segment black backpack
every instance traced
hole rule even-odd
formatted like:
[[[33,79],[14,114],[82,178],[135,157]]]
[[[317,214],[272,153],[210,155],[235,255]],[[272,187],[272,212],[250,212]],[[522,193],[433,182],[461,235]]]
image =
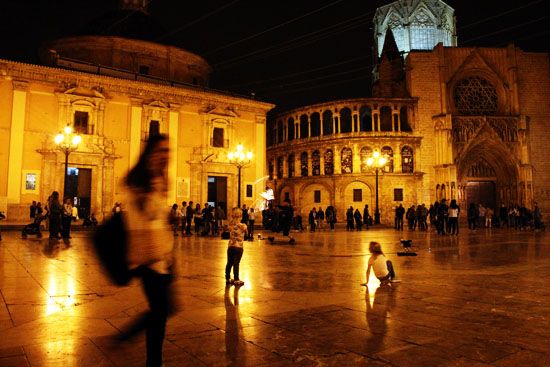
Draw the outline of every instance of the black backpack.
[[[115,214],[97,229],[93,237],[93,245],[96,253],[103,267],[111,281],[120,286],[128,284],[131,278],[127,260],[127,237],[122,214]]]

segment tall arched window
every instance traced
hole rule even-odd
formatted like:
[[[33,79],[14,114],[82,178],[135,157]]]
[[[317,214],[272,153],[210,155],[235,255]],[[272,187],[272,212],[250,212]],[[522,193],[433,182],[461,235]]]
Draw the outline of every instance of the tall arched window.
[[[328,135],[333,134],[333,116],[332,111],[328,110],[327,110],[323,112],[322,117],[322,121],[323,135]]]
[[[351,148],[346,147],[342,149],[341,154],[341,173],[345,174],[349,173],[353,173],[353,152]]]
[[[384,171],[385,172],[390,173],[394,172],[393,152],[392,148],[388,146],[384,146],[381,150],[382,155],[386,156],[388,161],[387,162],[383,169]]]
[[[311,131],[311,136],[313,137],[320,136],[321,131],[321,127],[320,114],[316,112],[310,115]]]
[[[282,179],[283,177],[283,171],[284,157],[278,157],[277,160],[277,177],[278,179]]]
[[[345,107],[340,110],[340,132],[343,133],[348,133],[352,132],[352,115],[351,110],[347,107]]]
[[[401,151],[402,167],[402,172],[405,173],[411,173],[414,171],[413,150],[412,148],[408,146],[404,146]]]
[[[365,173],[369,171],[369,167],[367,164],[367,160],[371,154],[372,150],[369,146],[361,148],[360,152],[361,170],[362,173]]]
[[[392,131],[392,112],[391,108],[387,106],[383,106],[380,110],[380,130],[383,131]]]
[[[457,112],[463,115],[494,115],[498,109],[498,96],[495,87],[487,80],[477,76],[471,76],[463,79],[456,84],[453,90],[453,98]]]
[[[324,174],[327,175],[333,175],[334,171],[334,158],[333,151],[329,149],[325,151],[324,158],[325,162],[324,163],[324,170],[325,170]]]
[[[269,173],[269,179],[272,180],[274,175],[274,162],[275,161],[271,160],[269,162],[269,169],[268,167]]]
[[[293,118],[291,117],[290,117],[287,122],[288,140],[289,141],[294,140],[295,132],[295,123]]]
[[[294,154],[290,154],[287,159],[288,163],[288,177],[291,178],[295,176],[295,156]]]
[[[312,154],[312,174],[313,176],[317,176],[320,175],[321,169],[320,158],[320,154],[319,150],[315,150]]]
[[[283,133],[284,135],[283,127],[283,123],[282,121],[278,121],[277,124],[277,143],[279,144],[283,142]]]
[[[360,131],[373,131],[372,111],[371,110],[368,106],[362,106],[360,109]]]
[[[309,120],[307,115],[305,114],[304,114],[300,116],[300,137],[301,139],[308,138],[309,136]]]
[[[303,152],[301,155],[301,166],[300,164],[301,170],[301,176],[308,176],[308,154],[307,152]]]
[[[410,125],[408,119],[407,107],[403,106],[405,107],[401,107],[400,112],[400,121],[401,131],[407,132],[411,132],[412,130]]]

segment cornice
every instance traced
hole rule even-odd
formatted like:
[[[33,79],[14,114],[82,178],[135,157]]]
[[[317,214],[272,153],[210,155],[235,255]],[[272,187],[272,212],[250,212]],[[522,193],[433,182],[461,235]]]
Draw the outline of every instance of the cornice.
[[[276,106],[273,104],[254,100],[200,87],[177,87],[131,80],[114,78],[109,76],[90,74],[78,71],[67,70],[58,68],[28,64],[0,59],[0,74],[6,78],[11,78],[27,82],[32,81],[57,85],[62,89],[68,84],[91,89],[95,87],[101,87],[108,93],[116,93],[126,95],[131,98],[145,100],[150,99],[161,100],[170,104],[185,104],[208,105],[217,104],[230,106],[236,110],[260,114],[265,114]]]

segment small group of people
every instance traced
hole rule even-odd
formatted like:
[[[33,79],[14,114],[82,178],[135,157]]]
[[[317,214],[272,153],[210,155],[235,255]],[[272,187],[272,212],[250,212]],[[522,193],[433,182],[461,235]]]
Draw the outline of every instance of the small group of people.
[[[353,231],[355,228],[357,231],[361,231],[364,225],[367,231],[370,225],[372,225],[372,217],[370,216],[369,209],[368,205],[365,205],[363,209],[362,215],[358,208],[354,210],[352,206],[349,207],[346,212],[346,222],[347,226],[346,227],[347,231]]]
[[[436,230],[438,234],[458,235],[459,230],[458,221],[460,208],[455,199],[451,200],[449,206],[446,199],[441,199],[441,201],[436,201],[427,208],[425,204],[411,205],[406,211],[401,203],[395,209],[394,229],[402,231],[404,226],[404,220],[406,220],[409,232],[417,229],[421,231],[428,231],[429,227],[428,222]]]
[[[206,202],[203,207],[198,203],[193,207],[193,201],[183,201],[180,208],[175,202],[171,207],[169,217],[169,222],[174,236],[178,236],[178,231],[180,231],[182,236],[190,236],[194,224],[194,234],[203,236],[214,235],[218,235],[223,226],[223,221],[227,218],[221,202],[213,206]]]
[[[542,221],[542,212],[536,201],[532,210],[528,209],[525,205],[514,205],[506,206],[502,204],[497,213],[490,207],[486,207],[481,204],[470,203],[468,210],[468,227],[473,230],[480,228],[490,228],[494,227],[503,228],[513,228],[519,230],[528,230],[530,229],[539,230],[545,227]]]
[[[25,227],[33,228],[35,233],[36,234],[40,235],[42,221],[46,220],[46,226],[49,231],[49,238],[52,240],[62,239],[67,240],[71,238],[71,222],[78,220],[78,210],[75,205],[74,207],[71,198],[65,198],[61,204],[59,192],[53,191],[47,200],[47,203],[43,208],[41,202],[33,201],[29,208],[29,215],[32,223]]]

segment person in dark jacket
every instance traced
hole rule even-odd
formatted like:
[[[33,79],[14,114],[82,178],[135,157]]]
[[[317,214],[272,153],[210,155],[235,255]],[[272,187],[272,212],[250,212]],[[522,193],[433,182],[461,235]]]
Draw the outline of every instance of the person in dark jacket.
[[[357,231],[361,231],[362,229],[362,216],[359,210],[360,209],[356,209],[354,213],[354,217]]]
[[[366,204],[363,211],[363,222],[365,226],[365,229],[368,230],[369,226],[370,217],[369,208],[367,204]]]
[[[354,213],[353,208],[351,205],[348,210],[346,212],[346,216],[347,228],[346,226],[347,231],[352,231],[354,228]]]
[[[57,191],[53,191],[51,195],[48,203],[49,215],[49,227],[50,239],[60,239],[59,235],[61,228],[61,219],[63,208],[59,201],[59,194]]]

